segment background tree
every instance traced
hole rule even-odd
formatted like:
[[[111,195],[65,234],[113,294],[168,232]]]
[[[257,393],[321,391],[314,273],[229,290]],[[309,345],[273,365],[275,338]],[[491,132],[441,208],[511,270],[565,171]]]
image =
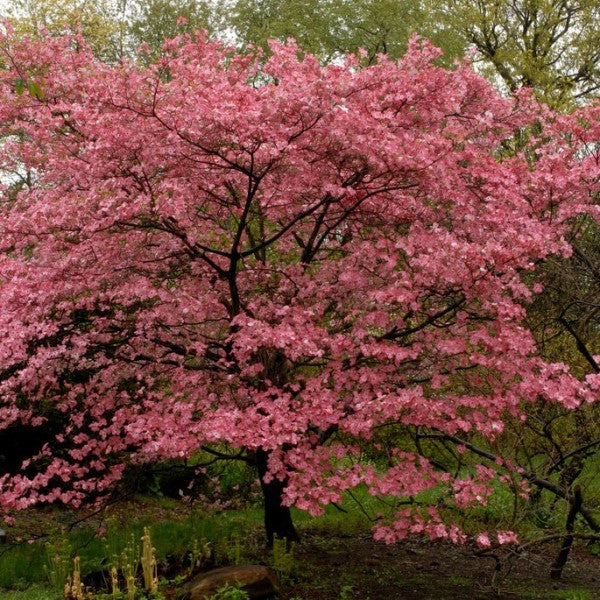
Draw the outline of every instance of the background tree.
[[[129,41],[133,50],[143,43],[147,44],[155,55],[159,53],[165,39],[172,38],[186,31],[193,32],[199,30],[215,31],[223,28],[221,23],[222,11],[227,10],[223,6],[206,0],[151,0],[147,2],[142,0],[131,0],[129,4],[129,24],[128,29]]]
[[[125,55],[127,43],[127,27],[126,22],[127,0],[97,0],[90,2],[83,0],[15,0],[3,9],[3,18],[10,20],[17,33],[21,35],[39,35],[45,30],[55,35],[76,31],[80,28],[84,37],[98,56],[105,60],[113,61]]]
[[[429,14],[429,8],[419,0],[366,0],[359,2],[347,0],[236,0],[228,10],[226,20],[243,43],[251,43],[267,49],[267,39],[274,38],[284,41],[288,38],[295,38],[302,48],[318,56],[326,62],[349,53],[355,53],[361,48],[366,50],[368,62],[374,62],[378,53],[384,53],[393,58],[401,57],[406,50],[408,40],[415,31],[430,39],[445,51],[443,59],[449,63],[464,52],[464,43],[462,38],[447,31],[441,32]]]
[[[600,17],[600,5],[594,0],[448,0],[431,6],[443,26],[464,37],[467,43],[472,44],[482,56],[489,76],[498,78],[512,92],[524,86],[533,88],[540,99],[550,106],[561,109],[574,106],[583,98],[596,95],[600,86],[600,35],[596,25]]]

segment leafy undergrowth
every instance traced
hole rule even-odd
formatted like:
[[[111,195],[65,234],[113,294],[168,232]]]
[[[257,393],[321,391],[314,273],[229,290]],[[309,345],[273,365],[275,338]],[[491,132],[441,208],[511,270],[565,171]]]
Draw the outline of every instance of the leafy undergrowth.
[[[74,523],[81,515],[53,510],[30,512],[11,531],[12,543],[0,550],[0,600],[56,600],[61,597],[59,580],[50,585],[52,564],[49,557],[58,552],[66,569],[70,569],[72,556],[81,556],[83,581],[98,593],[110,591],[107,572],[110,559],[132,539],[139,539],[144,526],[150,526],[158,564],[161,595],[170,600],[177,599],[185,579],[198,570],[190,565],[190,548],[208,542],[212,551],[201,567],[229,564],[264,563],[279,569],[283,584],[279,594],[283,600],[428,600],[468,600],[489,599],[592,600],[600,597],[600,576],[596,575],[600,562],[583,544],[576,545],[560,583],[549,580],[549,565],[557,551],[556,544],[537,548],[518,557],[503,554],[501,570],[494,579],[495,561],[489,558],[476,557],[471,547],[456,547],[449,544],[414,541],[388,546],[374,541],[369,534],[370,524],[363,512],[350,504],[344,504],[344,513],[330,506],[323,517],[312,519],[303,513],[294,513],[303,541],[294,548],[293,557],[275,558],[264,549],[261,526],[262,516],[258,507],[212,513],[174,501],[136,497],[80,524]],[[28,539],[44,531],[52,535],[29,544]]]

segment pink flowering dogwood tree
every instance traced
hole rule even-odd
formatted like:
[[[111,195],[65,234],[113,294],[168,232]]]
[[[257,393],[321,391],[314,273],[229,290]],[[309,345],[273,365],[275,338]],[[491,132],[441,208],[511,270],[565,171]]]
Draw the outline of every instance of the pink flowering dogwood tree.
[[[563,122],[533,105],[525,93],[515,100],[503,98],[465,63],[450,71],[434,65],[438,50],[415,38],[399,63],[382,57],[376,65],[361,69],[358,58],[325,67],[292,44],[275,45],[266,64],[197,35],[167,41],[162,58],[145,68],[128,60],[116,65],[101,64],[78,39],[14,40],[9,33],[1,39],[0,104],[2,195],[0,210],[0,415],[3,429],[20,423],[41,430],[50,419],[61,426],[20,471],[0,478],[0,503],[6,513],[42,502],[81,503],[108,491],[129,464],[190,457],[202,447],[218,455],[229,452],[255,466],[263,490],[267,536],[297,537],[288,508],[293,505],[316,514],[350,488],[364,484],[371,494],[409,499],[435,487],[449,503],[462,508],[485,501],[494,470],[481,466],[456,478],[413,453],[397,449],[385,469],[361,460],[359,446],[381,428],[397,426],[493,438],[503,432],[503,415],[519,416],[523,403],[552,402],[571,408],[593,399],[595,378],[581,383],[563,366],[542,361],[523,322],[524,304],[533,292],[521,276],[550,254],[570,252],[563,235],[566,219],[586,209],[597,173],[598,150],[583,155]],[[463,534],[434,509],[407,504],[389,520],[378,523],[375,536],[390,542],[418,532],[461,541]],[[516,130],[543,131],[516,153],[501,150]],[[502,532],[500,542],[513,540],[511,532]]]

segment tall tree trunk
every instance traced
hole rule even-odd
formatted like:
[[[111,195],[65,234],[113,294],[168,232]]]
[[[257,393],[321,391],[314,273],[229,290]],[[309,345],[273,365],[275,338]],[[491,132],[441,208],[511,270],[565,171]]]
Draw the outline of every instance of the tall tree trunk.
[[[291,515],[290,508],[281,504],[283,493],[286,483],[275,478],[268,483],[264,482],[263,478],[267,471],[267,464],[269,452],[262,450],[257,450],[255,460],[261,487],[263,493],[264,509],[264,520],[268,547],[272,547],[274,538],[286,538],[288,542],[294,541],[298,541],[299,537],[294,526]]]

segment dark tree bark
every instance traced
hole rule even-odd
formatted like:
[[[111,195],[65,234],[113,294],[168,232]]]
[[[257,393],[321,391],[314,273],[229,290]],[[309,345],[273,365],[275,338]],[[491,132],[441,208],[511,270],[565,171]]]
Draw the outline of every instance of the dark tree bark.
[[[566,526],[567,534],[564,539],[560,550],[551,568],[550,576],[554,580],[560,580],[563,569],[567,561],[573,541],[574,522],[577,515],[581,508],[582,502],[582,496],[580,486],[575,486],[574,493],[571,503],[571,507],[567,517]]]
[[[261,487],[263,493],[264,511],[264,521],[268,547],[272,547],[274,538],[285,538],[287,542],[298,541],[299,537],[294,526],[291,515],[290,508],[281,504],[282,496],[287,482],[274,479],[267,483],[265,483],[263,478],[267,471],[267,464],[269,452],[262,450],[257,450],[255,458],[255,462],[257,469]]]

